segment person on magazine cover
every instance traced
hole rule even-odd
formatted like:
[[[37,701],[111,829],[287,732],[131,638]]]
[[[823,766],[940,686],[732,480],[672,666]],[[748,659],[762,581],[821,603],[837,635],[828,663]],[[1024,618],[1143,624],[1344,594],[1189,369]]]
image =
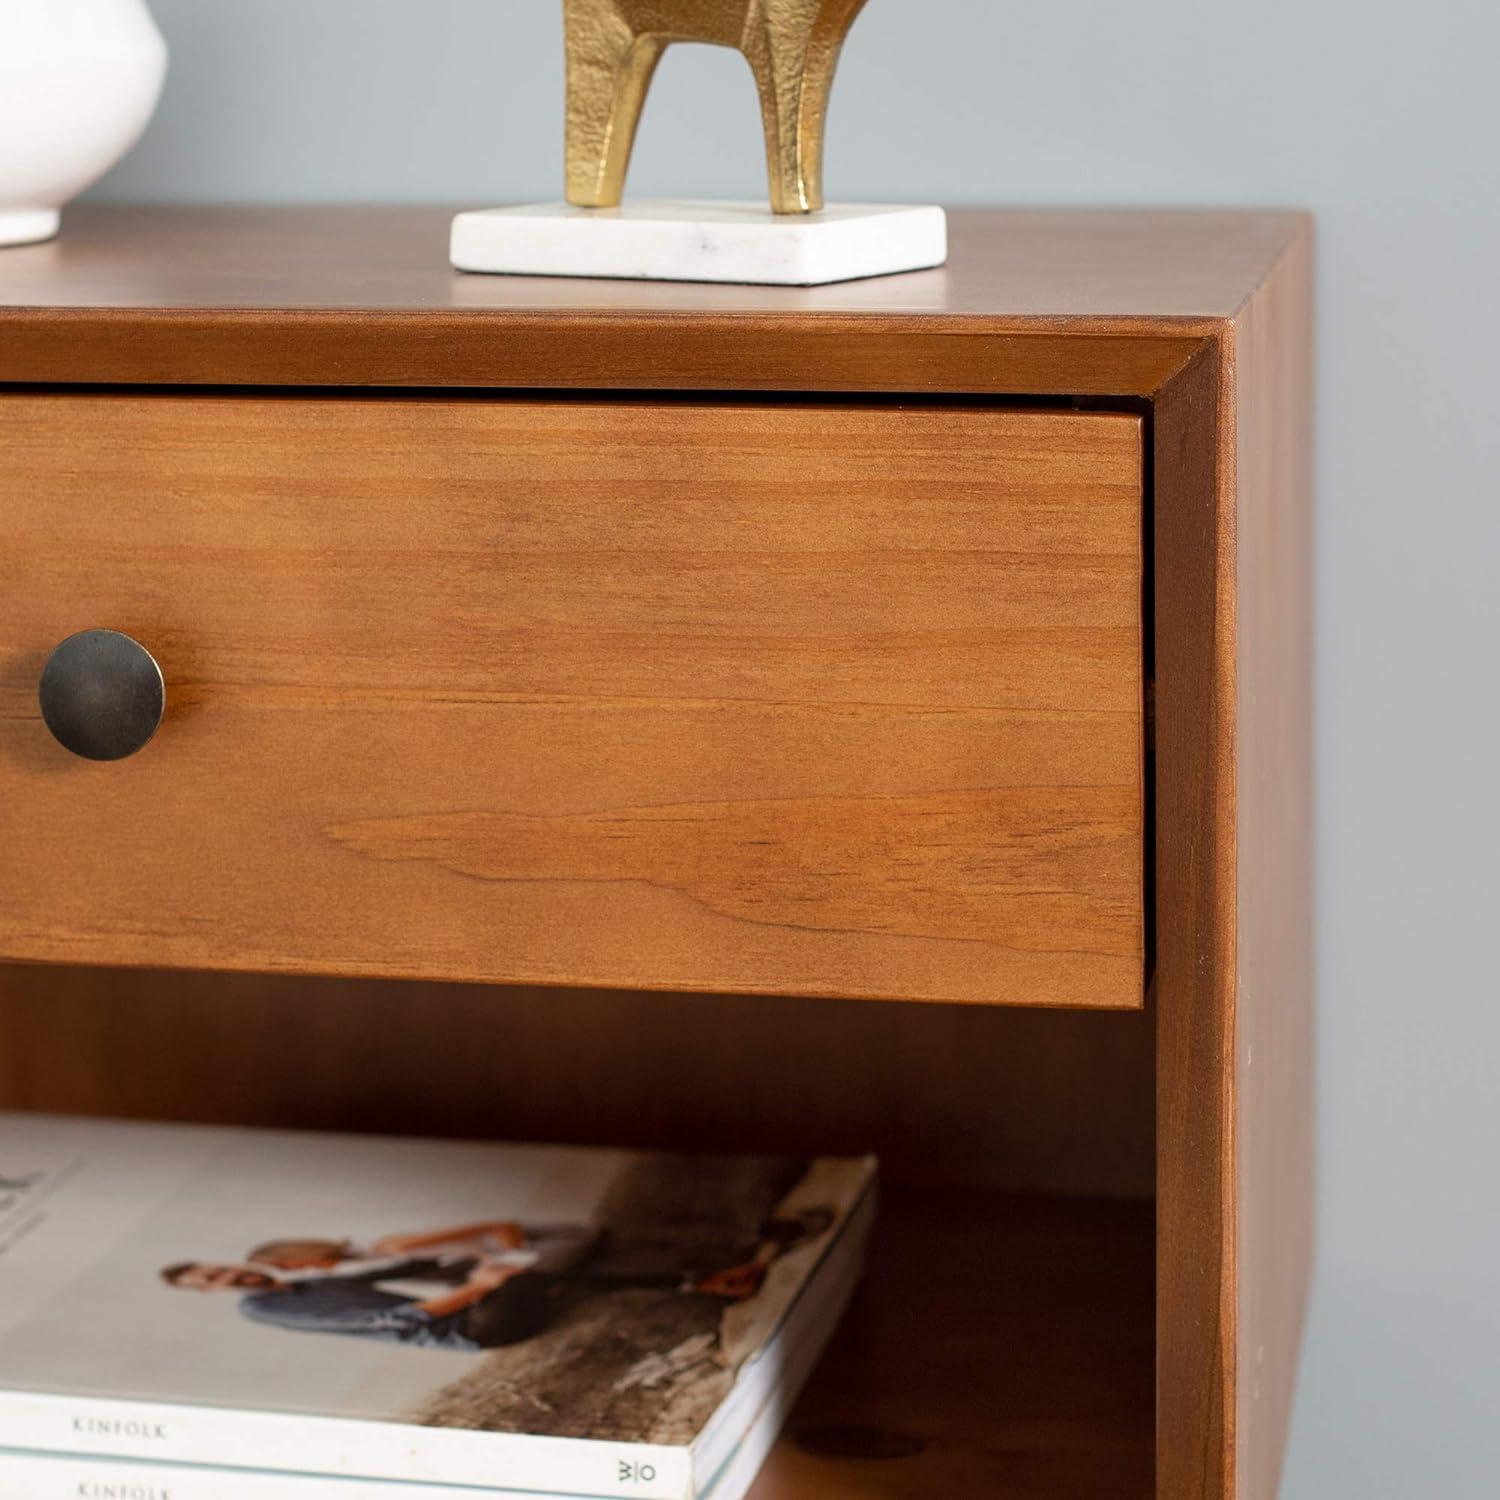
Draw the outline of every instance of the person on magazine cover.
[[[746,1260],[702,1274],[673,1269],[652,1271],[585,1264],[601,1239],[599,1231],[582,1226],[522,1226],[510,1221],[492,1221],[417,1234],[385,1236],[365,1248],[328,1239],[283,1239],[257,1246],[241,1265],[181,1262],[160,1273],[167,1284],[184,1290],[239,1293],[239,1312],[251,1321],[296,1331],[336,1333],[423,1347],[477,1352],[530,1339],[546,1325],[553,1288],[569,1277],[606,1286],[651,1286],[742,1301],[758,1293],[771,1262],[800,1242],[826,1230],[833,1216],[818,1210],[791,1220],[774,1220],[763,1226],[755,1252]],[[420,1296],[408,1288],[411,1282],[434,1284],[430,1292]]]
[[[240,1293],[239,1312],[251,1321],[296,1331],[337,1333],[424,1347],[474,1352],[531,1338],[545,1323],[548,1279],[499,1264],[412,1258],[367,1270],[283,1279],[251,1266],[186,1262],[166,1268],[161,1275],[169,1285],[187,1290]],[[394,1282],[438,1284],[433,1294],[422,1296],[390,1286]]]
[[[293,1330],[347,1334],[416,1346],[474,1352],[522,1341],[538,1332],[546,1321],[548,1287],[587,1254],[596,1234],[584,1226],[550,1226],[528,1229],[509,1221],[494,1221],[410,1235],[386,1236],[363,1249],[347,1241],[287,1238],[257,1246],[240,1266],[186,1262],[166,1268],[161,1275],[169,1285],[189,1290],[239,1292],[239,1312],[252,1321]],[[432,1283],[429,1294],[420,1296],[399,1283]]]
[[[414,1255],[446,1262],[479,1260],[557,1275],[571,1268],[587,1253],[596,1234],[577,1225],[523,1226],[512,1220],[483,1222],[425,1232],[384,1236],[363,1247],[351,1241],[315,1238],[277,1239],[254,1247],[246,1258],[250,1266],[293,1277],[373,1269]]]

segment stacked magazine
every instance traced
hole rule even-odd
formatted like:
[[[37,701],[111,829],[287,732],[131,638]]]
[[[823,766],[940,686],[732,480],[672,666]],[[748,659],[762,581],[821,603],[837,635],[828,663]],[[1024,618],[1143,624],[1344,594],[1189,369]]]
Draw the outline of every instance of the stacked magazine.
[[[497,1500],[497,1494],[663,1500],[741,1500],[854,1291],[875,1206],[873,1160],[691,1156],[144,1124],[0,1113],[0,1494],[40,1499],[112,1496],[178,1500]]]

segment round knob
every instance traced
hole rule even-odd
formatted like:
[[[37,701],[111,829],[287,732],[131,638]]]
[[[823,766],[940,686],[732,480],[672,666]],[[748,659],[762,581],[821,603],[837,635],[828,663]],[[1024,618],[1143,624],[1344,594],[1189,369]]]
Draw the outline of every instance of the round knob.
[[[40,677],[39,698],[42,717],[54,737],[67,749],[80,757],[100,761],[118,760],[136,753],[150,740],[161,720],[165,704],[165,684],[160,668],[150,652],[126,634],[106,629],[91,629],[70,636],[54,649]]]

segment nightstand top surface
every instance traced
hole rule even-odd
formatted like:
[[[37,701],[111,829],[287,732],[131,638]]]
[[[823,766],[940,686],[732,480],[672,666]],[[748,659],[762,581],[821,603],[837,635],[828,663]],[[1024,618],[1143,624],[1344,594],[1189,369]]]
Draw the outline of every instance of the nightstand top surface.
[[[454,272],[446,263],[450,207],[165,207],[83,205],[68,210],[58,241],[0,251],[0,382],[248,386],[872,392],[1150,397],[1216,336],[1309,228],[1303,214],[1267,211],[955,210],[950,219],[951,261],[943,268],[809,289],[477,275]]]
[[[284,309],[394,312],[696,314],[872,314],[962,317],[1216,319],[1232,315],[1306,221],[1295,212],[959,209],[950,211],[951,257],[944,268],[809,289],[475,275],[451,271],[446,259],[450,207],[292,206],[133,206],[83,204],[68,210],[60,239],[0,252],[0,307],[35,309]]]

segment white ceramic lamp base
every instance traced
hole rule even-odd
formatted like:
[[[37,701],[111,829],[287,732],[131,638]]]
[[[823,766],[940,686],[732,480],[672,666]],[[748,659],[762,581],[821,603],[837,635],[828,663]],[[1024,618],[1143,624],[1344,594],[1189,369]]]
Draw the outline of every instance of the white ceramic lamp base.
[[[940,207],[923,206],[835,205],[807,215],[777,215],[757,203],[644,199],[613,209],[582,209],[558,202],[460,213],[452,223],[451,262],[458,269],[472,272],[808,286],[934,267],[946,259],[946,218]]]
[[[60,211],[54,208],[19,209],[15,208],[0,208],[0,246],[29,244],[50,239],[58,233],[60,222]]]

